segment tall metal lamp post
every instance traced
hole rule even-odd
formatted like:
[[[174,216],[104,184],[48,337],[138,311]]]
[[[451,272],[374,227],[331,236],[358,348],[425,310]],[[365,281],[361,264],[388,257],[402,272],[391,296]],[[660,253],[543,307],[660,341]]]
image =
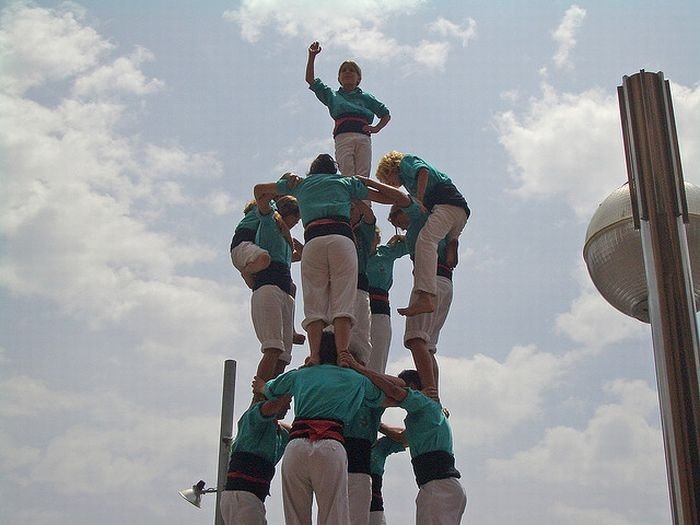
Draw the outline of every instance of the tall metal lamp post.
[[[182,497],[199,508],[201,503],[201,499],[204,494],[211,493],[216,493],[216,503],[214,525],[225,525],[220,510],[220,498],[225,487],[229,456],[232,438],[236,370],[236,360],[225,360],[224,365],[224,373],[222,391],[222,399],[220,425],[220,433],[216,487],[206,488],[206,482],[201,480],[190,488],[178,492]]]
[[[700,357],[695,303],[700,297],[700,190],[683,182],[670,89],[661,72],[655,74],[642,71],[638,74],[623,77],[623,84],[618,90],[628,175],[628,191],[624,187],[606,199],[592,219],[587,232],[584,255],[592,280],[603,296],[617,308],[629,315],[651,324],[672,516],[674,525],[698,525],[700,521]],[[644,274],[634,272],[643,267]]]

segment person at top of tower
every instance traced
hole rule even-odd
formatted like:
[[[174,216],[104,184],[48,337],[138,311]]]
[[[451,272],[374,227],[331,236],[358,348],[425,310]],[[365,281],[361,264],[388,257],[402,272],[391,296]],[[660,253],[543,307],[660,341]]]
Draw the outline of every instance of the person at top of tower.
[[[391,117],[388,108],[371,94],[362,90],[359,86],[362,79],[361,68],[353,61],[347,60],[340,64],[338,75],[339,89],[335,91],[315,76],[314,66],[316,57],[321,51],[319,42],[314,42],[309,46],[305,78],[310,88],[321,102],[327,107],[334,122],[333,136],[335,140],[335,155],[342,175],[350,176],[354,175],[369,177],[371,168],[371,134],[377,133],[388,124]],[[380,119],[376,125],[372,125],[375,115]]]

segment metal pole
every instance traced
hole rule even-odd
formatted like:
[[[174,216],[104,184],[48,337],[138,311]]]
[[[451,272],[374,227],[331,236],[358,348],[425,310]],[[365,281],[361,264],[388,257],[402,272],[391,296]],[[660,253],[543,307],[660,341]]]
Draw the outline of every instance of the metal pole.
[[[224,375],[223,380],[220,431],[217,484],[215,517],[214,521],[215,525],[224,525],[220,510],[220,498],[225,486],[230,452],[230,447],[232,440],[234,403],[236,372],[236,360],[226,360],[224,364]]]
[[[618,90],[631,196],[636,224],[640,229],[649,297],[649,307],[673,523],[677,525],[698,525],[700,521],[700,459],[698,449],[700,442],[700,365],[697,325],[685,225],[687,221],[687,207],[669,85],[660,74],[642,72],[624,79]]]

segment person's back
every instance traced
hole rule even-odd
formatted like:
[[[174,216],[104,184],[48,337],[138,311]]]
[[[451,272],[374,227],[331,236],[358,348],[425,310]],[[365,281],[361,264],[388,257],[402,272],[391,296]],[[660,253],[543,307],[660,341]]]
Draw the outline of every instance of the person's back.
[[[338,173],[312,173],[303,179],[299,185],[292,193],[298,199],[303,226],[307,226],[315,220],[331,217],[342,218],[349,220],[350,216],[351,200],[361,198],[366,198],[367,192],[365,186],[358,180],[352,177],[345,177]],[[287,187],[281,186],[281,191],[290,191]]]
[[[347,424],[364,402],[377,406],[381,406],[383,396],[365,377],[350,369],[340,367],[333,364],[322,364],[313,366],[301,368],[287,372],[273,381],[271,386],[266,388],[266,393],[273,396],[286,392],[290,393],[294,399],[295,418],[322,419],[335,419]]]
[[[312,504],[315,495],[318,508],[317,525],[349,525],[350,519],[348,496],[347,456],[344,447],[344,427],[356,414],[362,405],[378,407],[384,404],[384,394],[365,377],[352,370],[336,366],[337,356],[333,333],[322,332],[319,356],[321,364],[289,371],[266,383],[263,390],[267,398],[290,393],[294,400],[295,418],[290,435],[291,440],[285,452],[282,464],[282,480],[285,521],[288,525],[310,525]]]

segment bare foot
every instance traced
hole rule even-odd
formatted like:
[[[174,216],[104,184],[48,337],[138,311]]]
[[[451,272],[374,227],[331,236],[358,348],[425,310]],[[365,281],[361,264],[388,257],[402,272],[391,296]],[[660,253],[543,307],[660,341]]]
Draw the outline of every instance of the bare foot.
[[[303,345],[305,343],[306,337],[304,334],[299,333],[295,332],[293,336],[293,344],[299,345]]]
[[[415,301],[407,307],[398,309],[399,314],[409,317],[425,313],[432,313],[435,309],[433,297],[430,293],[418,293]]]

